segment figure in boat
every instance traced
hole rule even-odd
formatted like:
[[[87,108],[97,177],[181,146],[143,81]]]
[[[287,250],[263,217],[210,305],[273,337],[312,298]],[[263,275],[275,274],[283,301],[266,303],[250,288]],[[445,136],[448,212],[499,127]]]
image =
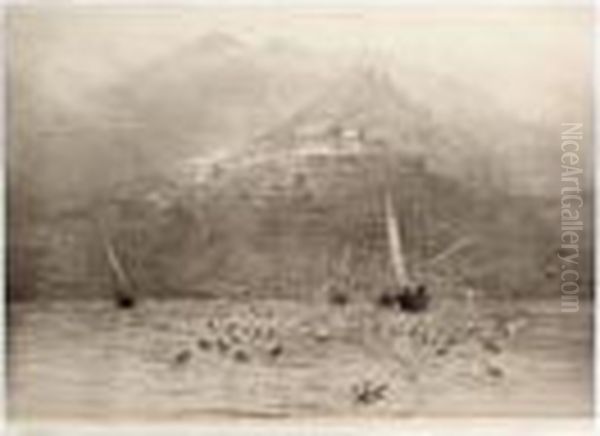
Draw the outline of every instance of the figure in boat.
[[[428,308],[431,297],[427,292],[426,286],[423,284],[418,284],[414,290],[409,286],[404,286],[402,292],[398,296],[398,304],[401,310],[408,312],[419,312],[424,311]]]

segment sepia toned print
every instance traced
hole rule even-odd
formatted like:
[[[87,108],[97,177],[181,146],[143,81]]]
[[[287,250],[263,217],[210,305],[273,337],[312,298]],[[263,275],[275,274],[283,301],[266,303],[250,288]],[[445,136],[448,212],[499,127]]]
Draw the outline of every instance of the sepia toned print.
[[[588,9],[428,8],[225,8],[75,7],[13,7],[7,16],[8,76],[7,322],[9,419],[16,421],[187,422],[217,419],[356,418],[586,417],[592,413],[592,287],[590,18]]]

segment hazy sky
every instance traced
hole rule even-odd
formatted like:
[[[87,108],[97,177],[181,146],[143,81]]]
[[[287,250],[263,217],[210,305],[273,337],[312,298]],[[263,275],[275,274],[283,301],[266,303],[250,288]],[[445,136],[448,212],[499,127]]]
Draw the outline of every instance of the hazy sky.
[[[133,7],[53,8],[14,11],[9,18],[12,46],[19,62],[34,71],[38,86],[95,88],[105,86],[141,66],[208,32],[216,30],[231,33],[250,44],[271,37],[285,38],[317,50],[338,52],[379,51],[394,61],[452,75],[486,90],[505,106],[534,118],[542,112],[561,110],[576,111],[588,91],[584,86],[589,75],[591,19],[590,12],[584,9],[466,8],[461,9],[427,8],[314,9],[254,8],[137,8]]]

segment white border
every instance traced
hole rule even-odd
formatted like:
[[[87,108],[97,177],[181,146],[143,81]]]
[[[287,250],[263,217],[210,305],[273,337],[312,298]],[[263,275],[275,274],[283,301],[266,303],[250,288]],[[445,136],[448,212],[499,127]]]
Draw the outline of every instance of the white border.
[[[136,425],[119,425],[107,426],[72,424],[56,424],[17,426],[8,426],[5,419],[6,389],[6,367],[4,363],[0,368],[0,375],[3,381],[0,388],[0,434],[15,435],[26,434],[94,436],[107,434],[133,436],[194,435],[227,436],[237,434],[256,436],[262,435],[301,436],[341,435],[346,436],[380,435],[385,436],[420,435],[490,435],[525,435],[536,436],[600,434],[600,426],[597,421],[548,419],[474,420],[455,419],[449,420],[409,420],[397,423],[363,422],[349,425],[313,422],[304,422],[282,424],[241,422],[233,424],[163,425],[140,426]],[[343,7],[366,6],[430,6],[453,7],[471,6],[492,7],[594,7],[593,51],[594,59],[593,80],[600,69],[600,43],[596,40],[600,35],[600,11],[593,0],[260,0],[54,0],[0,0],[0,24],[4,31],[6,23],[5,17],[6,7],[19,6],[172,6],[328,6]],[[0,151],[0,177],[6,181],[6,104],[1,104],[0,109],[0,131],[4,146]],[[600,89],[594,85],[594,108],[592,129],[587,129],[593,136],[594,148],[593,153],[595,166],[600,153],[596,148],[596,139],[600,133],[600,116],[595,107],[600,98]],[[3,61],[0,67],[0,99],[6,103],[6,45],[3,37],[0,41],[0,51]],[[0,188],[0,242],[6,247],[5,219],[6,195],[6,183],[1,183]],[[0,300],[0,352],[6,357],[5,328],[6,324],[5,299]],[[594,185],[594,219],[596,230],[600,225],[600,216],[596,207],[600,185],[600,178],[595,172]],[[5,249],[0,255],[0,284],[6,290]],[[594,322],[594,344],[596,350],[600,345],[599,322]],[[594,393],[600,392],[600,381],[594,376]],[[600,257],[595,256],[595,272],[600,271]],[[600,232],[595,232],[595,247],[600,243]],[[595,415],[600,414],[600,404],[595,402]],[[599,313],[600,302],[595,300],[595,313]],[[600,367],[595,359],[595,372]]]

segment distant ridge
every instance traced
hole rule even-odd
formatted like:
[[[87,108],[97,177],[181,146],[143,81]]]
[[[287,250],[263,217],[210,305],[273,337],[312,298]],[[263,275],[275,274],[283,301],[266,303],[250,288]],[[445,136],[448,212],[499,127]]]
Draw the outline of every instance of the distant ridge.
[[[233,36],[233,35],[220,31],[212,31],[198,38],[185,48],[190,49],[196,49],[200,54],[215,53],[228,53],[247,49],[247,45],[239,38]]]

